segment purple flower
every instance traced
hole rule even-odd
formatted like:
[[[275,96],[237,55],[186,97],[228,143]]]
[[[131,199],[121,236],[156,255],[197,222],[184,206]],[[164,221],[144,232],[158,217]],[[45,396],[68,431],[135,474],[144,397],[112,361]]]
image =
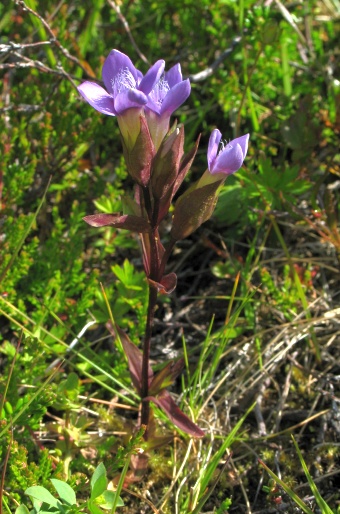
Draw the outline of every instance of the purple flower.
[[[145,110],[151,135],[157,150],[169,129],[170,118],[173,112],[187,99],[190,94],[191,88],[189,79],[182,80],[182,76],[180,64],[176,64],[167,72],[161,76],[148,95],[148,101],[145,107]]]
[[[170,115],[189,97],[191,88],[189,80],[190,79],[182,80],[182,76],[180,64],[177,64],[162,76],[154,86],[151,91],[148,98],[147,108],[161,116]]]
[[[123,138],[128,149],[133,149],[140,131],[140,118],[148,101],[148,95],[159,80],[164,71],[165,62],[162,60],[157,61],[148,71],[144,77],[140,71],[133,65],[129,57],[117,50],[112,50],[103,65],[102,75],[106,90],[96,83],[86,81],[78,87],[78,91],[89,104],[101,113],[112,116],[117,116],[120,129]]]
[[[90,105],[103,114],[114,116],[118,116],[124,113],[127,109],[136,108],[141,108],[148,103],[148,95],[159,80],[164,70],[165,62],[162,60],[157,61],[148,71],[144,77],[140,71],[133,65],[129,57],[117,50],[112,50],[103,65],[102,75],[106,90],[96,83],[86,81],[77,88],[79,92]]]
[[[218,150],[222,135],[218,129],[214,129],[210,137],[207,156],[209,173],[212,175],[220,174],[229,175],[235,173],[242,165],[247,153],[248,146],[249,134],[240,137],[233,140],[229,143],[223,144],[223,142],[219,151]]]

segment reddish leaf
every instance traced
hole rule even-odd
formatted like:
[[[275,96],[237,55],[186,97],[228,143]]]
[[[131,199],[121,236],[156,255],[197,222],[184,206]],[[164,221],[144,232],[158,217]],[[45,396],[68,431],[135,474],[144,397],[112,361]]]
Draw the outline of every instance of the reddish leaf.
[[[143,234],[141,237],[142,248],[143,262],[145,272],[148,277],[150,273],[150,263],[155,257],[152,248],[151,250],[150,239],[149,234]],[[159,235],[157,230],[156,234],[157,242],[158,264],[159,265],[165,251],[164,247],[161,242]],[[151,256],[152,253],[152,258]]]
[[[151,382],[149,390],[149,394],[153,396],[159,394],[163,388],[164,389],[173,384],[174,380],[178,377],[182,370],[184,365],[184,360],[180,358],[177,362],[171,361],[167,363],[165,367],[158,372],[153,378]]]
[[[169,211],[170,205],[173,198],[184,180],[186,175],[189,171],[192,163],[195,157],[198,147],[200,136],[199,136],[194,147],[184,156],[181,162],[178,174],[172,186],[162,198],[160,202],[159,208],[158,219],[158,224],[162,221]]]
[[[144,399],[150,401],[151,401],[157,405],[158,407],[162,409],[169,419],[175,425],[183,431],[194,437],[202,437],[206,434],[181,411],[167,391],[163,390],[157,397],[151,396]]]
[[[128,147],[124,138],[122,137],[123,152],[128,172],[136,183],[144,187],[148,185],[150,178],[151,166],[155,151],[153,142],[149,130],[147,122],[144,116],[140,116],[140,131],[132,149]],[[123,116],[122,121],[123,123]]]
[[[141,393],[142,369],[142,353],[140,349],[130,340],[127,334],[116,325],[113,327],[111,322],[109,321],[106,325],[110,332],[116,337],[118,333],[118,335],[123,347],[126,356],[128,361],[128,365],[132,381],[136,389],[139,394]],[[148,373],[149,383],[150,383],[153,377],[153,372],[150,365],[148,369]]]
[[[150,284],[157,289],[157,291],[161,294],[170,294],[176,288],[177,282],[177,277],[175,273],[171,273],[162,277],[161,282],[156,282],[150,279],[148,279],[149,284]]]
[[[174,437],[173,435],[169,435],[165,436],[157,436],[150,438],[145,442],[143,443],[143,447],[146,451],[150,451],[159,448],[163,446],[168,445],[173,441]]]
[[[134,479],[132,481],[134,482],[140,480],[145,474],[148,468],[148,466],[149,456],[145,453],[139,452],[141,453],[133,454],[131,455],[130,466],[131,467],[133,471],[133,475]]]
[[[124,479],[123,487],[128,488],[130,485],[141,481],[145,475],[148,469],[148,465],[149,457],[146,453],[139,453],[137,454],[132,454],[130,458],[130,469],[125,476]],[[117,474],[112,481],[113,485],[117,486],[121,477]]]
[[[194,184],[181,196],[177,200],[175,206],[171,236],[174,241],[177,241],[186,238],[202,224],[210,218],[215,208],[218,197],[218,190],[225,179],[205,185],[201,187],[197,187],[198,182]]]
[[[179,128],[174,127],[168,132],[171,132],[163,141],[154,159],[151,178],[152,190],[154,197],[161,200],[172,188],[178,174],[181,160],[183,155],[184,135],[184,127],[183,125]]]
[[[172,192],[172,199],[176,193],[181,185],[186,175],[190,169],[192,163],[196,155],[200,139],[200,134],[193,148],[183,157],[178,175],[175,181],[174,186]]]
[[[94,227],[112,226],[118,228],[129,230],[135,232],[141,233],[148,232],[150,229],[148,222],[143,218],[133,215],[110,214],[106,214],[102,213],[102,214],[89,215],[84,217],[83,220],[90,225]]]

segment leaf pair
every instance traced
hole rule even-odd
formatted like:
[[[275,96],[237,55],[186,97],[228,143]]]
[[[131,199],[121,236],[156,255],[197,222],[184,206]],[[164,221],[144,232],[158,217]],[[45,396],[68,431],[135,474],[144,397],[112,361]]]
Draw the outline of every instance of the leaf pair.
[[[142,401],[151,401],[161,409],[172,423],[186,433],[194,437],[203,437],[204,433],[200,428],[187,417],[177,405],[166,388],[172,385],[183,369],[183,360],[168,362],[162,370],[155,375],[150,365],[148,368],[148,379],[149,395]],[[128,361],[128,365],[132,381],[138,393],[141,395],[142,377],[142,366],[143,354],[132,342],[124,331],[117,326],[113,327],[112,323],[108,321],[107,327],[114,337],[119,337],[126,356]]]

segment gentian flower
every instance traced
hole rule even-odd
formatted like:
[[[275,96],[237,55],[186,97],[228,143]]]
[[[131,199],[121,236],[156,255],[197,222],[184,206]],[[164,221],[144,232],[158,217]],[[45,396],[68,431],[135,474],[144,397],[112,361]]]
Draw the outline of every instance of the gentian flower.
[[[208,168],[200,179],[194,184],[181,196],[177,200],[175,207],[173,218],[173,224],[171,232],[171,239],[175,241],[186,238],[202,224],[210,218],[215,208],[217,201],[219,192],[227,176],[236,172],[242,165],[246,155],[248,146],[249,134],[239,137],[227,144],[223,145],[219,152],[219,145],[222,137],[219,129],[214,129],[210,137],[207,156],[208,164]]]
[[[207,156],[209,172],[213,175],[221,173],[227,175],[232,174],[238,170],[242,165],[247,153],[248,146],[249,134],[237,138],[221,147],[220,151],[217,150],[220,143],[222,135],[218,129],[214,129],[210,137]]]
[[[180,64],[176,64],[158,80],[148,95],[148,101],[145,107],[145,112],[150,132],[156,149],[158,149],[169,128],[170,117],[175,110],[187,99],[190,94],[191,88],[189,79],[182,80],[182,76]]]
[[[223,180],[224,181],[228,175],[235,173],[242,165],[247,153],[249,137],[249,134],[244,135],[235,139],[228,143],[222,144],[219,151],[219,147],[222,137],[221,133],[218,129],[214,129],[211,134],[209,141],[207,156],[208,168],[199,181],[197,186],[201,187],[207,184]]]
[[[78,87],[78,91],[89,104],[101,113],[112,116],[117,116],[120,129],[125,143],[129,149],[133,148],[140,130],[140,125],[139,118],[143,111],[144,106],[147,104],[149,94],[157,83],[164,71],[165,62],[162,60],[157,61],[148,71],[144,77],[140,71],[136,69],[129,57],[117,50],[112,50],[103,65],[102,75],[106,90],[96,83],[86,81]]]

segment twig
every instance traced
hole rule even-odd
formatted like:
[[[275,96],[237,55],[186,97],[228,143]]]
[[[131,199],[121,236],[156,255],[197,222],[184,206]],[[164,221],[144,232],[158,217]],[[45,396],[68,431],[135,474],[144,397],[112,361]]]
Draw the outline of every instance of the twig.
[[[4,63],[0,64],[0,70],[8,69],[29,68],[33,68],[43,72],[61,76],[67,78],[71,82],[76,90],[77,86],[70,75],[62,68],[59,70],[50,68],[39,61],[28,60],[24,62],[17,61],[13,63]]]
[[[234,50],[236,46],[238,46],[241,41],[243,36],[236,36],[232,41],[231,46],[224,51],[222,53],[209,67],[195,74],[189,76],[190,81],[195,82],[199,82],[205,80],[212,75],[215,71],[226,58],[230,56],[230,55]]]
[[[120,7],[112,0],[107,0],[108,3],[116,13],[122,24],[129,38],[132,45],[136,51],[141,60],[147,64],[150,65],[150,64],[146,56],[142,53],[137,44],[131,33],[128,22],[124,16],[121,12]]]
[[[69,52],[60,42],[55,36],[52,29],[44,18],[38,13],[32,9],[27,6],[23,0],[18,0],[18,4],[25,10],[26,10],[34,16],[38,18],[45,28],[51,37],[51,44],[55,44],[56,46],[67,59],[73,62],[83,70],[83,72],[87,74],[87,70],[84,67],[80,62],[79,59],[70,54]]]
[[[22,55],[20,52],[25,49],[33,48],[41,46],[46,46],[50,47],[53,45],[61,52],[64,57],[75,64],[80,67],[85,74],[88,75],[88,71],[82,64],[78,58],[70,54],[70,53],[61,43],[56,37],[50,25],[39,13],[27,6],[24,0],[16,0],[15,3],[22,8],[22,9],[38,19],[50,37],[50,41],[41,41],[33,43],[20,43],[8,42],[10,43],[0,45],[0,54],[4,54],[6,59],[9,55],[13,55],[19,59],[19,61],[7,63],[7,62],[0,64],[0,70],[23,68],[34,68],[40,71],[61,76],[67,79],[76,90],[77,86],[72,77],[63,67],[60,62],[57,63],[56,68],[52,68],[39,61],[31,59]],[[56,60],[54,56],[52,63],[52,66]]]
[[[4,54],[8,53],[8,54],[14,51],[29,48],[39,47],[40,46],[51,45],[51,41],[41,41],[33,43],[16,43],[12,41],[11,41],[6,44],[0,44],[0,54]]]
[[[265,421],[263,417],[261,408],[262,406],[262,402],[265,392],[269,386],[270,384],[270,378],[266,377],[260,387],[258,397],[257,395],[256,404],[254,410],[254,412],[258,426],[259,437],[263,436],[267,435],[267,430]]]
[[[283,412],[284,406],[288,396],[290,388],[291,382],[292,370],[292,366],[290,366],[289,370],[286,377],[283,391],[282,392],[281,398],[280,398],[277,410],[277,415],[275,421],[275,428],[273,428],[273,432],[278,432],[279,430]],[[297,356],[297,352],[294,352],[293,357]]]

